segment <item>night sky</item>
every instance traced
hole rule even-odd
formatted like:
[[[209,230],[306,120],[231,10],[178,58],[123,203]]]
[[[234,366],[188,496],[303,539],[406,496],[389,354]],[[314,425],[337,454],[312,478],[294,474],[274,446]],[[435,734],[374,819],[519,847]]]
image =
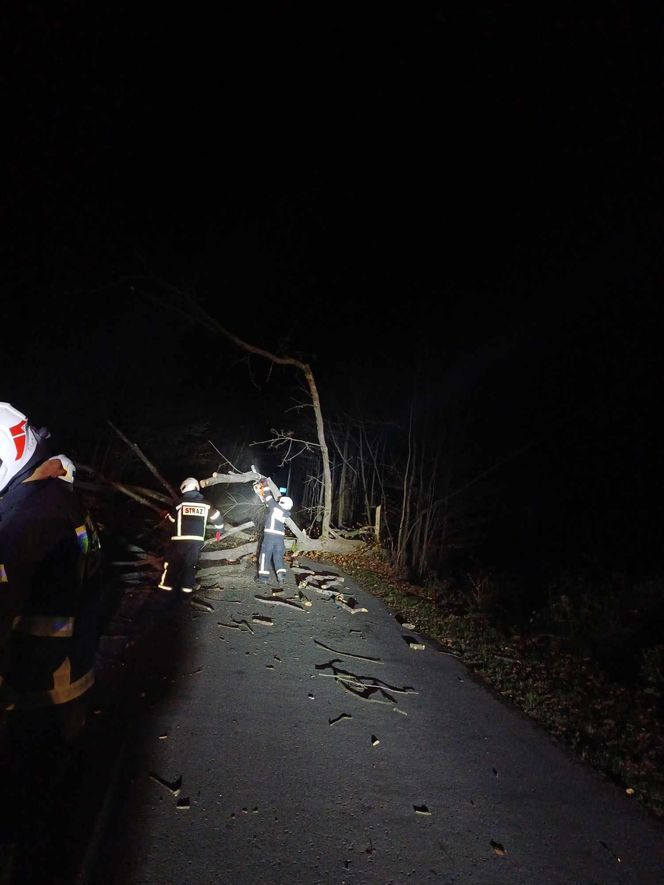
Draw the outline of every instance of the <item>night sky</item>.
[[[136,280],[153,295],[169,286],[195,293],[215,319],[253,344],[312,362],[326,404],[364,399],[366,412],[403,423],[414,384],[435,408],[473,413],[471,434],[479,465],[506,460],[500,482],[526,488],[541,483],[545,506],[563,506],[546,497],[551,477],[576,489],[589,461],[629,487],[652,488],[664,477],[652,420],[661,407],[662,21],[655,4],[604,3],[596,11],[565,4],[337,4],[278,2],[217,10],[192,3],[174,10],[123,3],[24,3],[3,12],[2,72],[5,100],[6,185],[1,189],[3,306],[0,397],[52,424],[113,420],[137,428],[140,415],[191,406],[265,435],[283,406],[278,376],[265,386],[266,367],[253,362],[251,383],[243,360],[227,344],[137,296],[129,287]]]

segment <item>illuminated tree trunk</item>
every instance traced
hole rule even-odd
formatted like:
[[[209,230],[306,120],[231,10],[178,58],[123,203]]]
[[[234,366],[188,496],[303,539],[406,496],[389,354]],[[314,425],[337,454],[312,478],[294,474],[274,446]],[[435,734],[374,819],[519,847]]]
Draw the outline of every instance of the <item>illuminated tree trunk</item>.
[[[341,453],[341,463],[340,476],[337,497],[337,522],[338,526],[342,526],[346,524],[347,514],[347,501],[348,497],[347,478],[349,471],[348,465],[349,445],[349,428],[347,428],[345,434],[343,451]]]
[[[318,443],[321,452],[323,480],[323,515],[321,533],[321,540],[326,541],[329,537],[329,532],[332,508],[332,482],[328,448],[326,442],[323,418],[319,395],[311,367],[306,363],[291,357],[280,357],[262,348],[250,344],[229,331],[208,313],[193,296],[174,286],[166,286],[167,291],[178,297],[177,302],[167,301],[162,297],[157,298],[150,293],[132,286],[131,288],[152,301],[156,301],[162,309],[166,307],[174,312],[185,316],[189,322],[195,321],[207,328],[212,327],[238,347],[263,358],[275,364],[291,366],[300,370],[305,377],[314,411]]]

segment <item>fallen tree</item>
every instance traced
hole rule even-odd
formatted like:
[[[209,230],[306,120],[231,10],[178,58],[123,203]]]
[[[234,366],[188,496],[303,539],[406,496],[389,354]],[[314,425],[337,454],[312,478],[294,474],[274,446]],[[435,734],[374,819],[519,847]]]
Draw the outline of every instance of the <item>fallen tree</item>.
[[[295,553],[310,551],[330,552],[336,554],[348,554],[361,551],[367,545],[362,541],[352,540],[342,537],[340,530],[330,531],[333,537],[323,538],[312,538],[290,517],[284,522],[294,536],[294,540],[286,537],[286,548]],[[267,480],[274,498],[279,499],[279,489],[270,477],[265,477],[252,470],[241,473],[213,473],[211,477],[200,480],[201,489],[218,484],[243,483],[250,482],[254,483],[262,479]],[[256,541],[242,546],[252,547],[251,551],[238,552],[239,548],[226,548],[202,553],[200,558],[211,559],[237,559],[248,552],[256,553]]]
[[[280,356],[246,341],[230,331],[205,309],[194,294],[153,277],[149,278],[136,278],[130,289],[153,303],[157,303],[160,310],[168,309],[177,314],[185,317],[188,323],[198,323],[207,330],[213,329],[237,347],[268,361],[274,365],[293,367],[302,373],[308,389],[314,415],[316,431],[322,464],[324,499],[321,532],[321,538],[328,539],[332,509],[332,480],[328,446],[325,435],[325,428],[319,394],[311,365],[293,357]],[[158,285],[160,290],[158,296],[138,285],[139,281]]]
[[[100,491],[104,488],[111,489],[131,499],[142,506],[162,515],[165,506],[171,505],[177,498],[175,490],[145,455],[137,444],[130,441],[116,426],[109,422],[112,429],[160,482],[168,495],[139,486],[118,482],[83,464],[78,464],[79,468],[93,477],[95,482],[79,484],[90,490]],[[364,542],[343,537],[343,531],[331,529],[329,537],[311,538],[290,516],[285,522],[293,537],[285,540],[286,549],[294,553],[311,551],[347,554],[358,552],[366,546]],[[271,479],[258,473],[252,466],[252,470],[242,472],[214,473],[209,477],[200,480],[201,490],[219,484],[230,485],[267,480],[275,500],[280,496],[279,488]],[[229,546],[201,552],[201,559],[235,561],[247,555],[254,555],[257,550],[258,538],[235,547]],[[238,526],[227,524],[221,540],[249,529],[259,531],[255,522],[246,522]]]
[[[287,551],[293,554],[312,552],[326,552],[338,555],[346,555],[360,552],[367,547],[365,542],[340,538],[325,540],[310,538],[297,527],[293,521],[289,519],[286,523],[296,537],[285,539],[285,546]],[[255,555],[257,551],[257,539],[235,547],[225,547],[221,546],[214,550],[203,550],[198,559],[208,561],[215,560],[236,561],[246,556]]]

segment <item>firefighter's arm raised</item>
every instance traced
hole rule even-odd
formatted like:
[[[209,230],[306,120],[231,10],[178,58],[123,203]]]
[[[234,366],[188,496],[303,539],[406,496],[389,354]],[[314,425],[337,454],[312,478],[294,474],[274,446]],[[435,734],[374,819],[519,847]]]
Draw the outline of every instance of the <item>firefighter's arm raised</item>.
[[[213,529],[219,532],[223,531],[224,527],[223,517],[219,510],[213,507],[211,507],[209,511],[208,518],[208,526]]]

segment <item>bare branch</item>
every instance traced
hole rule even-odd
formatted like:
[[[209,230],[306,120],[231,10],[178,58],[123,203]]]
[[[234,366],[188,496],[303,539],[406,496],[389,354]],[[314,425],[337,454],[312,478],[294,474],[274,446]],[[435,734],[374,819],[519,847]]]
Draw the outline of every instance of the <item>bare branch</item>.
[[[152,280],[179,299],[176,305],[171,300],[159,299],[144,289],[139,290],[134,286],[129,287],[153,302],[158,301],[161,311],[165,307],[179,314],[185,314],[189,321],[195,320],[205,327],[213,329],[236,346],[250,353],[261,357],[274,365],[291,366],[301,371],[304,376],[314,411],[316,427],[323,467],[325,504],[323,513],[322,538],[327,539],[332,508],[332,483],[328,447],[325,439],[324,424],[319,394],[311,366],[296,358],[279,356],[260,347],[253,345],[228,330],[205,310],[194,296],[166,282],[156,279]]]
[[[237,469],[228,458],[226,458],[218,448],[213,444],[211,440],[208,440],[209,444],[212,446],[222,459],[222,462],[226,464],[233,470],[237,471]]]
[[[170,494],[173,501],[178,500],[178,494],[166,479],[165,480],[156,468],[143,453],[137,444],[133,443],[108,419],[108,424],[144,463],[153,474],[167,490]]]
[[[91,467],[78,463],[77,468],[95,476],[105,484],[113,488],[154,511],[161,514],[163,509],[150,502],[145,496],[135,491],[133,487],[122,484],[109,479],[103,476]]]

